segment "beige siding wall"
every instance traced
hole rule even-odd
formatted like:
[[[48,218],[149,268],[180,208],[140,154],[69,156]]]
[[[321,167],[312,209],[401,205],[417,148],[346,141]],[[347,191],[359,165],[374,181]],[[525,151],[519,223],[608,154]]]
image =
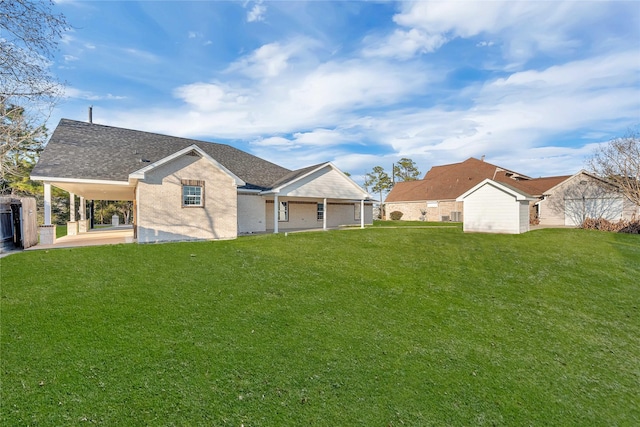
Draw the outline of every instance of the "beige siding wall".
[[[426,211],[426,201],[416,201],[414,202],[407,202],[397,203],[391,202],[385,204],[385,208],[387,213],[387,217],[389,217],[390,213],[395,211],[399,211],[403,213],[401,220],[412,221],[426,220],[426,215],[423,215],[421,211]]]
[[[309,197],[343,199],[360,199],[362,196],[362,190],[342,174],[328,166],[319,171],[296,182],[286,188],[286,196],[293,197]]]
[[[428,220],[432,221],[441,221],[443,217],[449,217],[449,221],[453,220],[454,212],[461,212],[461,217],[464,207],[464,202],[460,202],[453,200],[438,201],[438,207],[433,209],[428,213],[431,213]]]
[[[317,220],[317,203],[323,203],[323,200],[309,201],[311,200],[295,200],[280,197],[279,202],[285,201],[289,203],[289,217],[288,221],[279,221],[278,226],[279,230],[302,229],[323,228],[323,219]],[[327,227],[335,227],[343,225],[360,225],[360,220],[356,218],[355,208],[360,209],[360,203],[338,202],[328,202],[326,215],[327,217]],[[266,203],[265,213],[266,221],[266,229],[273,230],[274,207],[272,199]],[[373,207],[371,203],[365,203],[365,224],[373,224]]]
[[[448,217],[448,221],[453,221],[455,216],[454,212],[459,212],[461,221],[463,218],[463,202],[458,202],[454,200],[444,200],[440,201],[421,201],[399,202],[393,202],[385,203],[387,218],[392,211],[399,211],[403,213],[402,220],[409,220],[417,221],[421,220],[438,222],[443,220],[443,217]],[[421,210],[426,210],[426,215],[423,217]]]
[[[606,218],[610,220],[631,219],[634,209],[630,202],[622,200],[622,195],[600,181],[587,175],[579,174],[569,179],[558,186],[540,203],[540,225],[569,225],[580,224],[584,216]],[[619,209],[622,204],[623,208]]]
[[[521,210],[526,211],[527,225],[528,223],[528,203],[524,209],[519,208],[524,205],[516,201],[514,196],[507,193],[491,185],[484,185],[476,191],[469,195],[464,202],[465,216],[463,228],[465,232],[484,232],[516,234],[520,232]]]
[[[249,233],[264,232],[266,229],[265,205],[266,201],[263,196],[250,194],[238,194],[238,234]]]
[[[520,201],[518,206],[520,218],[519,216],[519,233],[529,232],[530,228],[530,206],[528,201]]]
[[[232,178],[202,157],[184,155],[147,173],[144,181],[139,182],[137,206],[138,216],[138,243],[153,242],[205,239],[228,239],[237,237],[237,189]],[[182,208],[182,179],[205,180],[205,208],[197,207]]]

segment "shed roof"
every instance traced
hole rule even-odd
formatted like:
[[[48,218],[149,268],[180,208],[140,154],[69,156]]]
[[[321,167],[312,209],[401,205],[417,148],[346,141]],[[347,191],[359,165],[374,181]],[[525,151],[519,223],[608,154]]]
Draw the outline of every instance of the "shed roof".
[[[272,187],[273,184],[292,171],[225,144],[214,143],[147,132],[89,123],[66,119],[62,119],[59,123],[31,174],[34,178],[63,178],[127,182],[130,174],[150,164],[165,158],[192,145],[196,145],[206,153],[247,184],[242,188],[264,190]]]
[[[514,197],[518,201],[532,201],[536,200],[536,198],[516,187],[508,183],[502,182],[498,182],[488,178],[477,184],[465,192],[457,198],[457,201],[462,201],[473,194],[479,189],[485,186],[491,186],[500,190]]]

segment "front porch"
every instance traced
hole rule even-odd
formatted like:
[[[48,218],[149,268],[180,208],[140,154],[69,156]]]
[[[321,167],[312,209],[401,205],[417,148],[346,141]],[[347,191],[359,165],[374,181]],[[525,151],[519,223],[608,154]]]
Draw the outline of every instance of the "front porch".
[[[76,247],[93,246],[108,245],[130,243],[134,243],[134,234],[132,226],[117,226],[94,229],[86,232],[74,235],[69,235],[57,238],[53,244],[39,244],[26,250],[33,250],[52,249]]]

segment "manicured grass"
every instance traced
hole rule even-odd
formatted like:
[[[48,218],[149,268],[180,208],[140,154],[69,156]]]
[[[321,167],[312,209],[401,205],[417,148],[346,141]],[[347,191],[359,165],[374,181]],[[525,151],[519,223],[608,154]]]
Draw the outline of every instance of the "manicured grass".
[[[400,220],[396,221],[392,220],[376,220],[373,224],[374,227],[457,227],[462,228],[462,223],[458,222],[439,222],[417,221],[406,221]]]
[[[464,234],[457,228],[382,228],[256,236],[229,241],[149,245],[124,245],[26,252],[1,259],[1,425],[74,425],[90,422],[104,425],[361,426],[438,425],[640,425],[640,285],[640,236],[567,229],[544,229],[517,236]]]
[[[67,235],[67,225],[56,225],[56,238],[59,238]]]

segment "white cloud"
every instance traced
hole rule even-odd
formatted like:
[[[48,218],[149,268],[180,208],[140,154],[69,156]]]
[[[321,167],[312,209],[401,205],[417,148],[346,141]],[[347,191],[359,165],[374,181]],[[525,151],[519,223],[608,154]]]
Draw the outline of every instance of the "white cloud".
[[[264,21],[267,10],[266,6],[264,5],[262,0],[255,3],[249,12],[247,12],[247,22],[257,22]]]
[[[167,88],[174,98],[134,109],[101,111],[101,120],[112,125],[209,140],[230,139],[241,148],[244,143],[252,153],[293,169],[329,160],[358,177],[378,164],[387,168],[400,157],[413,158],[425,173],[429,166],[487,155],[487,160],[528,174],[573,173],[582,166],[582,158],[589,150],[579,140],[561,141],[569,132],[592,143],[594,129],[608,136],[640,118],[639,77],[637,46],[625,52],[620,38],[600,36],[594,28],[599,13],[614,3],[554,2],[450,2],[402,3],[394,19],[396,26],[382,32],[368,27],[361,44],[325,33],[321,17],[313,28],[314,39],[299,37],[299,30],[282,27],[279,39],[274,32],[252,34],[251,42],[240,46],[245,49],[257,40],[269,40],[264,44],[223,65],[193,61],[193,67],[181,67],[179,77],[144,83],[159,91]],[[103,64],[137,63],[149,75],[170,60],[147,52],[100,45]],[[244,4],[249,22],[264,20],[267,6],[261,2]],[[491,80],[456,81],[455,72],[466,66],[472,70],[470,79],[482,74],[502,76]],[[88,100],[124,98],[71,89],[67,96]],[[442,46],[460,38],[472,39],[453,54]],[[597,54],[602,45],[610,46],[606,54]],[[309,4],[296,4],[296,13]],[[244,26],[257,31],[265,26]],[[203,37],[196,31],[186,37]],[[457,62],[457,53],[467,62]],[[350,3],[354,11],[362,6]]]
[[[368,44],[362,52],[366,56],[394,57],[401,59],[411,58],[417,54],[434,52],[447,42],[447,38],[441,34],[430,34],[417,28],[413,28],[407,31],[398,29],[393,32],[390,36],[381,40],[375,40],[370,37],[364,41]]]
[[[569,1],[560,2],[492,1],[422,1],[402,3],[402,11],[394,16],[394,21],[403,29],[397,29],[383,40],[369,41],[370,45],[365,49],[365,53],[391,57],[406,58],[414,55],[433,52],[446,43],[456,38],[469,38],[484,35],[498,36],[506,58],[516,66],[525,62],[537,52],[556,52],[560,50],[576,50],[581,44],[570,35],[571,29],[599,22],[607,5],[592,1],[586,8],[581,2]],[[489,46],[497,42],[480,42],[478,46]]]
[[[267,78],[274,77],[278,75],[287,68],[290,56],[295,52],[295,48],[291,45],[283,46],[278,43],[272,43],[261,46],[250,55],[233,64],[229,67],[229,71],[238,71],[252,78]]]
[[[64,87],[64,96],[67,98],[72,98],[86,100],[94,101],[103,100],[122,100],[127,98],[126,96],[114,95],[110,93],[103,95],[97,95],[90,91],[81,90],[76,88],[70,87]]]

